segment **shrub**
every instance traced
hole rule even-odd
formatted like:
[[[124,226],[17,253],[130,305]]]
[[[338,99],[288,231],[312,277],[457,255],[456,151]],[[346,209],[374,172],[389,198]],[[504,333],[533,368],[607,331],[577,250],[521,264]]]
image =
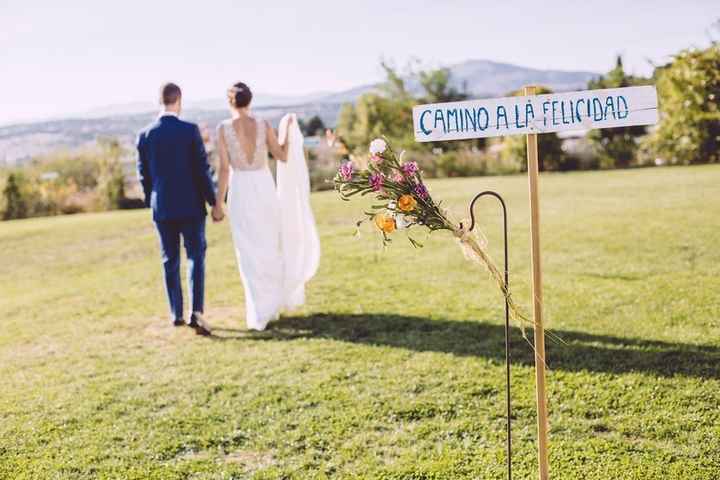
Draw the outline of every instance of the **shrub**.
[[[609,134],[605,133],[615,129],[597,129],[589,132],[588,137],[593,143],[593,147],[597,161],[597,166],[602,169],[625,168],[637,163],[636,159],[638,152],[638,140],[644,133],[645,127],[641,127],[633,133],[633,129],[637,129],[639,127],[621,127],[616,130],[622,130],[623,132]]]
[[[337,172],[337,168],[326,166],[320,166],[311,169],[309,173],[311,190],[314,191],[334,190],[334,185],[332,181],[333,178]]]
[[[99,140],[95,147],[72,152],[63,151],[38,157],[28,166],[9,173],[2,189],[2,217],[6,219],[74,213],[92,210],[105,210],[128,207],[130,203],[125,197],[125,180],[120,161],[125,152],[116,140]]]
[[[487,152],[476,148],[466,148],[455,151],[432,153],[423,151],[408,152],[405,157],[416,161],[427,178],[461,177],[506,174],[519,172],[518,166],[509,164],[502,159]]]
[[[28,216],[28,207],[27,200],[23,195],[24,178],[20,174],[12,173],[7,177],[3,190],[4,209],[3,212],[3,220],[24,218]]]
[[[652,162],[651,156],[659,157],[662,162],[674,164],[720,163],[720,44],[716,43],[709,48],[702,50],[691,49],[680,52],[669,65],[660,68],[656,71],[658,92],[661,102],[661,120],[658,128],[647,140],[643,147],[646,162]]]
[[[540,171],[565,171],[574,169],[577,165],[577,160],[573,157],[566,154],[562,148],[562,140],[554,133],[538,134],[538,159]],[[511,165],[513,165],[520,171],[527,171],[527,148],[526,137],[523,135],[516,135],[512,136],[504,137],[502,144],[501,156],[504,161]]]

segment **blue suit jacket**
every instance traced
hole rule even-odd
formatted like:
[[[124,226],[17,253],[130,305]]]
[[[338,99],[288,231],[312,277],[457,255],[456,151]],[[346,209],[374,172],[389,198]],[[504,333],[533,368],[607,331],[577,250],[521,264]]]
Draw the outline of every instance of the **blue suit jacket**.
[[[207,161],[207,156],[199,129],[195,124],[183,121],[171,114],[160,117],[139,134],[137,145],[138,155],[138,175],[144,191],[146,206],[151,207],[153,211],[153,220],[160,221],[191,220],[204,218],[206,214],[205,202],[214,206],[215,195],[210,166]]]

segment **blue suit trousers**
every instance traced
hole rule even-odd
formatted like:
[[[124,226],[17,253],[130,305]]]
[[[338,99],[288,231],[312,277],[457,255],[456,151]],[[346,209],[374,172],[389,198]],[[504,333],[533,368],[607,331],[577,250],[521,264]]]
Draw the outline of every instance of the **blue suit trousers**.
[[[191,296],[191,312],[204,312],[204,294],[205,254],[207,246],[205,232],[205,217],[189,220],[155,221],[160,240],[161,252],[165,277],[165,284],[171,313],[174,319],[183,319],[183,298],[180,275],[180,242],[182,237],[187,257],[187,267],[188,289]]]

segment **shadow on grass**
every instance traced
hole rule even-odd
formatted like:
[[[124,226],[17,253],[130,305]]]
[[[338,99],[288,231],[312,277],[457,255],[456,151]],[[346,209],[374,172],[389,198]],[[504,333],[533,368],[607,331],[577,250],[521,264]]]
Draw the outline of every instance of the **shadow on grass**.
[[[291,340],[299,338],[324,338],[353,343],[394,347],[423,352],[440,352],[463,356],[478,356],[504,362],[504,326],[491,324],[386,314],[350,315],[317,314],[310,316],[286,317],[272,324],[266,332],[251,332],[233,329],[215,329],[214,340]],[[571,331],[553,330],[567,344],[559,344],[548,338],[546,345],[548,365],[550,369],[569,371],[585,371],[615,373],[640,372],[669,377],[679,375],[707,378],[720,378],[720,348],[591,334]],[[514,364],[534,365],[533,350],[517,328],[511,330],[511,355]],[[532,331],[527,330],[528,337],[532,339]]]

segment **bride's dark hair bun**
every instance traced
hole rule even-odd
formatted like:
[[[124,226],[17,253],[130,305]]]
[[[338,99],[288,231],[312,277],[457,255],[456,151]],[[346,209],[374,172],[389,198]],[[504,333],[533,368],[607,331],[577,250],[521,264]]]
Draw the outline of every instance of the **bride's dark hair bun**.
[[[252,93],[249,87],[245,83],[239,82],[233,85],[228,91],[228,98],[231,105],[236,108],[242,108],[247,107],[251,103],[252,99]]]

